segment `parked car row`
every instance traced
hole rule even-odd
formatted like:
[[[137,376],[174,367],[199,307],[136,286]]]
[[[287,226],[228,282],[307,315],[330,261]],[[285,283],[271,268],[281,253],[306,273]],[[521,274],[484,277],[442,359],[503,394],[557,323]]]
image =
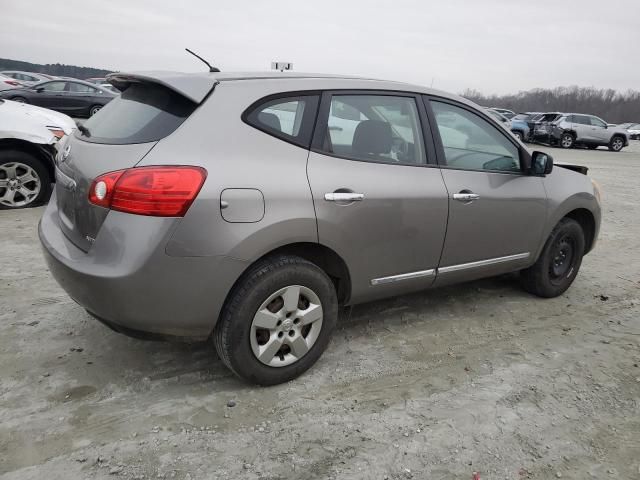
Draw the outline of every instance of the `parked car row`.
[[[528,128],[528,136],[521,138],[525,141],[544,143],[553,146],[564,148],[572,148],[579,146],[594,149],[600,146],[607,146],[611,151],[618,152],[628,145],[629,139],[640,139],[640,125],[631,123],[619,125],[609,124],[597,116],[578,113],[550,112],[524,112],[513,116],[510,120],[513,126],[516,122],[520,125],[525,123]],[[488,110],[501,114],[506,109],[489,108]]]
[[[55,77],[50,75],[38,73],[17,71],[2,71],[0,75],[0,97],[24,103],[29,103],[76,116],[91,116],[120,92],[107,82],[104,77],[98,77],[90,78],[85,81],[69,77]]]
[[[117,94],[98,85],[78,80],[66,80],[57,79],[37,83],[33,85],[9,89],[0,91],[0,98],[22,103],[27,103],[75,116],[82,116],[89,117],[93,115],[114,98]]]

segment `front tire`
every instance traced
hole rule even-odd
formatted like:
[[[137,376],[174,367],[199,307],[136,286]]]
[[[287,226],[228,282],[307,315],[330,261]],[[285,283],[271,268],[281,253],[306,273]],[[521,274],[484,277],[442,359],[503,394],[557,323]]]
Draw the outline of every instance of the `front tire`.
[[[611,140],[609,146],[609,150],[615,152],[620,152],[624,146],[624,140],[622,137],[618,136],[614,136]]]
[[[518,131],[513,131],[512,133],[517,137],[519,141],[524,142],[524,136],[522,132]]]
[[[574,147],[575,143],[575,139],[573,135],[573,134],[567,132],[562,134],[559,142],[561,147],[566,149],[570,149]]]
[[[0,155],[0,210],[26,208],[36,206],[46,202],[51,194],[51,177],[48,170],[41,160],[29,153],[17,150],[1,150]]]
[[[245,381],[262,385],[274,385],[294,379],[311,367],[326,349],[337,321],[338,309],[336,290],[331,280],[324,271],[314,264],[296,256],[278,256],[261,260],[240,279],[227,300],[213,334],[215,347],[224,364]]]
[[[521,271],[522,286],[528,292],[541,297],[548,298],[557,297],[566,291],[575,279],[580,268],[585,247],[585,241],[583,229],[578,222],[569,218],[563,218],[552,231],[536,263],[527,269]]]
[[[19,96],[14,96],[16,97],[11,97],[10,100],[20,103],[28,103],[27,99],[23,97]]]

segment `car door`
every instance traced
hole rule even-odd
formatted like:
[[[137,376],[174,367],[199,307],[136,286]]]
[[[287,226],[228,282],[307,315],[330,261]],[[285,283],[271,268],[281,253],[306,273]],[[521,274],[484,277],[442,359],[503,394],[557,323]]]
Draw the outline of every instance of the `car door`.
[[[438,270],[436,286],[516,270],[530,264],[540,245],[546,213],[546,195],[541,178],[524,174],[521,158],[527,152],[498,125],[466,105],[434,98],[425,98],[431,124],[436,126],[434,133],[442,173],[449,195],[449,216],[445,242]]]
[[[435,152],[432,140],[423,128],[426,117],[420,97],[412,94],[374,91],[338,91],[323,94],[307,169],[317,220],[319,241],[337,252],[346,262],[351,279],[351,301],[357,302],[399,294],[430,287],[433,282],[444,239],[447,219],[447,194],[442,177],[435,163]]]
[[[585,115],[573,115],[573,128],[576,133],[576,138],[578,141],[590,143],[596,141],[593,135],[591,123],[589,117]]]
[[[591,135],[594,141],[603,144],[608,144],[609,142],[610,132],[609,132],[607,123],[597,117],[593,116],[589,116],[590,123],[591,127]]]
[[[63,99],[64,91],[66,87],[66,83],[62,81],[52,81],[48,82],[45,82],[34,85],[33,89],[36,93],[30,96],[30,102],[38,106],[55,110],[59,110],[63,104]]]

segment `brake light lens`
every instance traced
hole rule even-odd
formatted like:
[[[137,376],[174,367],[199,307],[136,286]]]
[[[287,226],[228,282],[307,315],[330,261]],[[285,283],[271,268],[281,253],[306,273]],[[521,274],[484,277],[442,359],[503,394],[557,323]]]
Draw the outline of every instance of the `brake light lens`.
[[[12,80],[4,80],[5,83],[16,87],[21,86],[23,85],[19,82]]]
[[[199,167],[185,166],[166,167],[154,166],[149,166],[111,172],[96,178],[91,185],[89,192],[89,200],[92,204],[118,211],[140,215],[168,217],[177,217],[184,216],[199,192],[206,178],[207,173],[205,169]]]

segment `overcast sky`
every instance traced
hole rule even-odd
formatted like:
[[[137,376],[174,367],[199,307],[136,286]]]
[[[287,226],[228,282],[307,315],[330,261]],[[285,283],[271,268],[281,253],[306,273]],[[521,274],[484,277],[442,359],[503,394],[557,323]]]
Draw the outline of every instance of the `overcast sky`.
[[[272,60],[293,61],[295,71],[352,74],[407,81],[456,92],[472,87],[486,93],[506,93],[533,88],[573,85],[640,89],[640,0],[396,0],[392,1],[358,0],[228,0],[62,0],[1,0],[0,57],[43,63],[62,63],[119,70],[145,70],[154,69],[192,71],[202,70],[203,66],[183,51],[186,45],[226,71],[268,70]]]

